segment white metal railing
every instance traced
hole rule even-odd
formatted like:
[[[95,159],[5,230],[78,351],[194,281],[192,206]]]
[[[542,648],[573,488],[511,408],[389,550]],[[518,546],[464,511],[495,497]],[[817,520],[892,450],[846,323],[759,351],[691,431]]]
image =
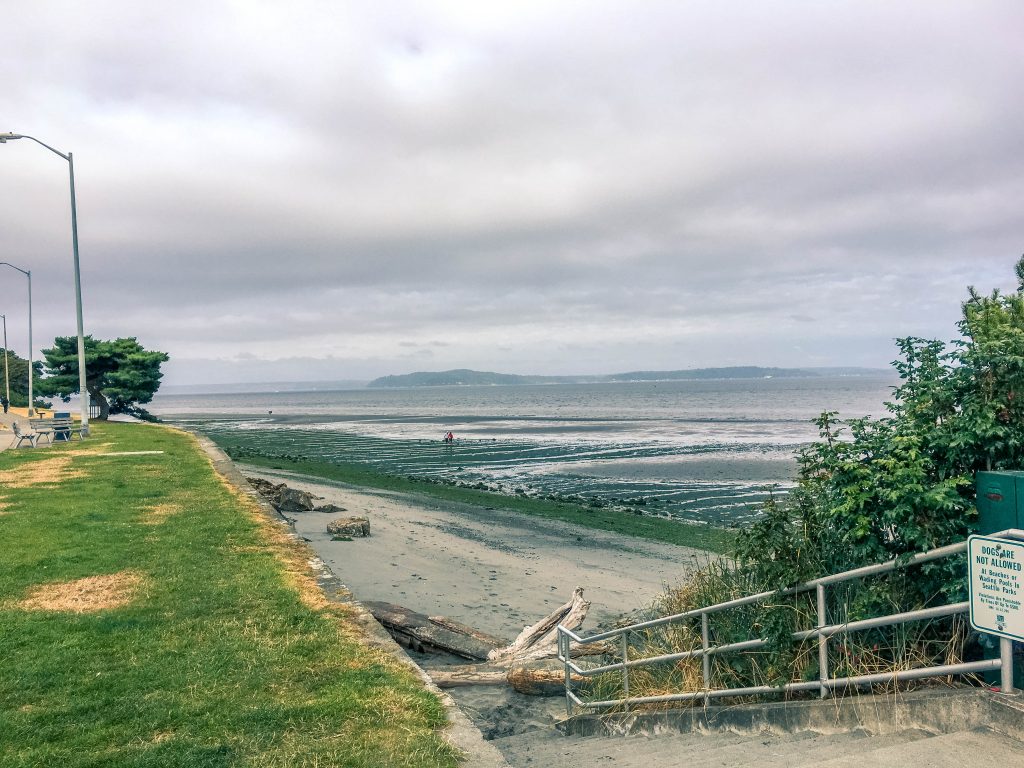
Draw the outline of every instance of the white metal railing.
[[[833,690],[854,686],[1000,670],[1000,691],[1013,693],[1013,641],[1000,637],[1000,658],[838,678],[829,676],[828,650],[830,637],[857,631],[968,613],[971,605],[963,602],[838,624],[827,624],[826,588],[832,585],[957,555],[967,550],[969,542],[965,541],[932,550],[815,579],[787,589],[763,592],[685,612],[637,623],[587,637],[582,636],[563,626],[558,626],[558,659],[564,663],[567,712],[572,715],[574,706],[587,710],[600,710],[634,705],[690,701],[797,691],[818,691],[823,699]],[[755,650],[765,646],[768,641],[757,639],[715,646],[710,645],[709,618],[711,614],[764,601],[770,598],[801,594],[812,590],[816,592],[817,623],[815,628],[792,633],[793,641],[818,638],[819,677],[817,681],[791,683],[780,686],[755,686],[742,688],[710,689],[711,657],[725,653]],[[693,658],[702,658],[702,690],[654,696],[629,697],[630,669]],[[682,652],[629,659],[628,634],[699,617],[701,621],[701,648]],[[572,674],[585,678],[614,671],[622,672],[622,699],[584,702],[572,689]],[[571,648],[609,641],[620,638],[622,661],[584,669],[572,660]],[[1011,529],[991,535],[1024,540],[1024,530]]]

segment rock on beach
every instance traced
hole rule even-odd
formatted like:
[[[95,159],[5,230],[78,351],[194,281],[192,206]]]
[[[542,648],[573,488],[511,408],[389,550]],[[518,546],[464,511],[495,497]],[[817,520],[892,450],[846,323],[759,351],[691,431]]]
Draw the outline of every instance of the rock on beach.
[[[334,537],[366,537],[370,535],[370,527],[369,520],[364,517],[347,517],[334,520],[329,523],[326,528],[326,532]]]
[[[344,507],[343,507],[331,503],[316,507],[313,511],[322,513],[337,514],[349,511]]]
[[[315,506],[314,499],[311,493],[291,488],[285,487],[280,490],[276,505],[279,511],[284,512],[303,512],[313,510]]]

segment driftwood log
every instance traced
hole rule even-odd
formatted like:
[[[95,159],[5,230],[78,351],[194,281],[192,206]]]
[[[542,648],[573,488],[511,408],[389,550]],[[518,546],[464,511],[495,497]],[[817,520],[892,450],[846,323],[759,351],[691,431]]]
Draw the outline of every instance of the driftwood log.
[[[529,695],[557,695],[564,691],[565,674],[559,662],[554,662],[554,667],[550,660],[537,666],[515,666],[508,668],[490,665],[471,665],[442,669],[428,670],[429,677],[442,689],[469,686],[509,685],[518,692]],[[572,683],[577,684],[583,681],[579,675],[572,674]]]
[[[402,644],[419,652],[442,651],[473,661],[485,663],[426,670],[438,687],[447,688],[475,685],[509,685],[519,692],[534,695],[548,695],[562,692],[565,683],[564,670],[554,659],[557,655],[557,628],[560,624],[574,631],[581,626],[589,610],[590,603],[583,599],[583,588],[577,587],[569,601],[536,623],[527,627],[510,643],[445,617],[431,617],[391,603],[367,601],[363,603],[376,619]],[[604,647],[589,647],[585,649],[570,648],[572,656],[607,652]],[[580,682],[577,676],[573,676],[573,682]]]

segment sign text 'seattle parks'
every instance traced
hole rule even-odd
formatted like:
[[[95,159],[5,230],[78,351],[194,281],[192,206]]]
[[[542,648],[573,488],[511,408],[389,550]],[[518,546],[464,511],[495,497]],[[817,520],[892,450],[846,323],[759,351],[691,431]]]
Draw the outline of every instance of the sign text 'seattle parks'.
[[[1024,641],[1024,543],[978,535],[969,537],[968,551],[969,561],[970,621],[974,629],[1008,638]]]

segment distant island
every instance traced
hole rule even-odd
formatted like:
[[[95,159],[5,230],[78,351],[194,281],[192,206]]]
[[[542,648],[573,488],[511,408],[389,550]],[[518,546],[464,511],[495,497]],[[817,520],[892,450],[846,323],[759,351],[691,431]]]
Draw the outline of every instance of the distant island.
[[[737,366],[664,371],[639,371],[602,375],[556,376],[519,375],[461,369],[436,372],[417,372],[401,375],[389,375],[375,379],[366,385],[371,388],[406,388],[452,386],[513,386],[547,384],[609,383],[698,380],[790,378],[801,378],[827,376],[873,376],[889,374],[887,369],[841,367],[819,368],[784,368],[749,366]]]

